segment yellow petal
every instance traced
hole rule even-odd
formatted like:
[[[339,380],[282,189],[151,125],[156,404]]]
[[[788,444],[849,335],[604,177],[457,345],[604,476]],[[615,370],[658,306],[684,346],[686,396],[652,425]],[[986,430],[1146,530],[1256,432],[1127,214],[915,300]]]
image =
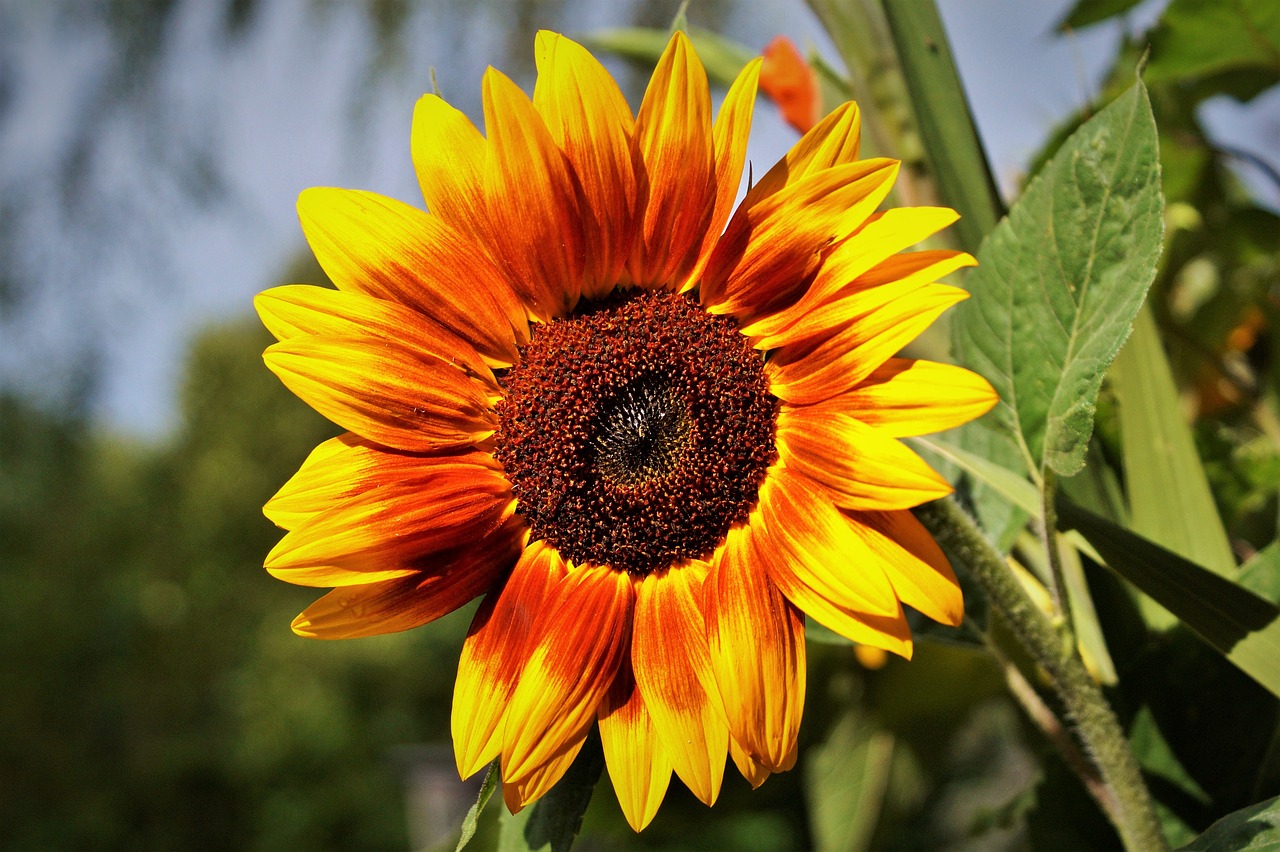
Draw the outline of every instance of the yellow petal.
[[[855,386],[922,332],[947,308],[968,297],[967,291],[944,285],[924,285],[861,318],[858,322],[797,344],[780,347],[765,364],[772,394],[787,402],[800,405],[820,402],[843,393]]]
[[[451,729],[458,769],[463,778],[469,777],[500,754],[505,711],[530,653],[530,634],[534,617],[546,607],[553,588],[566,575],[566,567],[556,550],[538,540],[529,544],[502,587],[486,597],[473,619],[460,656],[452,706]]]
[[[396,303],[364,295],[305,285],[286,285],[261,292],[255,299],[255,307],[267,328],[281,341],[317,336],[342,337],[371,336],[394,342],[412,339],[436,357],[446,357],[471,374],[488,382],[496,390],[497,386],[489,367],[471,344],[453,332],[452,327],[428,320],[419,313]]]
[[[904,603],[936,621],[957,627],[963,620],[964,612],[961,590],[947,559],[930,534],[909,511],[879,512],[847,512],[856,531],[881,560],[898,596]]]
[[[990,410],[999,399],[989,383],[977,374],[959,367],[927,361],[892,358],[874,371],[861,384],[825,403],[833,410],[847,413],[876,428],[883,435],[898,437],[922,435],[949,429],[975,419]]]
[[[697,263],[679,288],[682,293],[699,283],[704,268],[729,219],[740,186],[762,63],[761,59],[757,58],[748,63],[739,74],[729,89],[717,115],[713,129],[713,141],[715,165],[715,203],[711,218],[705,229]]]
[[[883,301],[937,280],[962,267],[975,265],[976,261],[968,254],[951,251],[927,251],[898,254],[893,253],[917,242],[916,234],[902,229],[900,238],[873,239],[875,234],[894,229],[904,218],[893,214],[906,211],[891,210],[874,216],[858,232],[825,255],[812,284],[794,304],[743,325],[742,329],[759,349],[772,349],[852,321],[853,317],[866,313],[873,299]],[[947,220],[944,215],[934,221]]]
[[[757,761],[731,736],[729,744],[730,755],[739,771],[752,787],[756,789],[761,786],[771,773],[764,765]]]
[[[781,771],[795,750],[805,697],[805,642],[803,617],[769,580],[745,535],[730,536],[714,560],[704,590],[704,598],[712,668],[726,711],[733,739],[750,759],[766,771]],[[754,768],[747,780],[764,780]]]
[[[411,135],[412,159],[427,206],[431,213],[472,241],[484,235],[486,218],[484,171],[487,154],[486,141],[467,116],[434,94],[426,94],[418,102],[414,111]]]
[[[602,65],[580,45],[556,33],[540,31],[534,44],[538,73],[533,102],[557,145],[563,150],[578,179],[586,203],[583,215],[585,234],[588,246],[583,294],[596,299],[609,291],[617,282],[630,253],[633,240],[633,217],[636,201],[636,180],[631,157],[631,140],[635,121],[620,89]]]
[[[850,527],[846,518],[836,509],[828,492],[804,474],[787,466],[784,459],[784,465],[772,467],[760,489],[758,511],[764,526],[753,535],[758,550],[765,544],[786,559],[771,558],[767,561],[773,568],[784,567],[785,572],[827,599],[845,608],[872,615],[896,617],[900,611],[898,600],[882,566],[875,560],[866,560],[867,548]],[[787,593],[787,588],[775,572],[770,577]],[[791,597],[803,610],[805,605]]]
[[[387,447],[409,451],[430,451],[474,445],[491,435],[498,424],[490,400],[498,385],[488,376],[482,384],[446,357],[433,355],[414,341],[387,340],[374,337],[310,337],[291,338],[268,347],[263,360],[287,387],[325,417],[364,438]]]
[[[503,779],[507,782],[520,782],[562,755],[563,751],[583,738],[596,717],[599,704],[612,683],[628,644],[634,594],[628,575],[611,569],[589,566],[576,569],[556,585],[545,609],[535,615],[529,658],[507,710],[502,755]]]
[[[528,326],[522,304],[499,271],[475,239],[449,226],[443,219],[376,193],[327,188],[305,189],[297,203],[303,231],[322,268],[339,289],[398,302],[456,332],[496,366],[514,364],[516,347],[528,341]]]
[[[698,252],[716,206],[716,172],[709,88],[705,71],[686,35],[676,31],[657,64],[637,116],[635,138],[642,165],[639,201],[641,208],[636,245],[628,268],[631,280],[641,286],[678,287],[697,262]]]
[[[794,183],[754,205],[740,207],[713,252],[702,280],[701,301],[711,313],[730,314],[748,326],[758,315],[779,312],[799,298],[823,262],[823,252],[862,225],[890,190],[900,167],[896,160],[865,160],[828,169]]]
[[[359,493],[358,486],[353,488],[347,465],[333,462],[337,458],[341,458],[350,447],[357,445],[365,452],[372,452],[374,448],[351,432],[324,441],[312,450],[299,469],[263,507],[264,516],[280,527],[290,531],[311,517],[328,508],[335,502]]]
[[[512,778],[504,777],[502,784],[504,803],[512,814],[516,814],[528,804],[540,798],[560,780],[576,758],[585,741],[585,730],[564,745],[541,765],[524,775]]]
[[[801,139],[747,194],[742,206],[751,206],[787,186],[820,171],[856,161],[858,157],[860,134],[860,114],[856,103],[847,102],[838,107],[805,134]]]
[[[632,661],[638,686],[676,773],[699,799],[710,806],[718,796],[723,777],[728,743],[728,728],[711,670],[705,627],[694,590],[707,569],[700,563],[691,563],[647,576],[638,584],[632,651]]]
[[[606,765],[621,808],[629,824],[637,833],[646,827],[656,814],[668,788],[673,768],[671,760],[658,737],[656,727],[637,688],[629,656],[624,658],[614,682],[601,704],[599,712],[599,725]]]
[[[804,473],[827,489],[836,505],[852,509],[905,509],[951,494],[951,485],[913,451],[898,441],[840,411],[828,402],[807,406],[783,406],[777,421],[777,445],[780,456],[787,465]]]
[[[305,585],[348,585],[373,582],[375,578],[359,579],[360,572],[419,567],[411,563],[426,555],[463,546],[497,529],[513,513],[514,505],[509,484],[489,454],[476,452],[457,456],[412,458],[387,464],[384,469],[373,473],[383,484],[321,511],[283,537],[264,560],[268,571],[281,579]],[[335,567],[355,574],[341,583],[336,576],[328,576]]]
[[[337,588],[314,603],[293,621],[292,630],[299,635],[310,638],[333,639],[378,635],[406,630],[423,625],[457,609],[489,589],[517,557],[523,526],[517,519],[512,519],[499,530],[471,545],[438,555],[422,565],[424,569],[404,578],[366,585]]]
[[[568,163],[529,99],[510,79],[490,67],[483,80],[483,100],[489,152],[485,168],[485,188],[488,214],[486,239],[502,265],[508,281],[534,316],[544,321],[570,313],[580,297],[583,280],[585,245],[579,208]]]

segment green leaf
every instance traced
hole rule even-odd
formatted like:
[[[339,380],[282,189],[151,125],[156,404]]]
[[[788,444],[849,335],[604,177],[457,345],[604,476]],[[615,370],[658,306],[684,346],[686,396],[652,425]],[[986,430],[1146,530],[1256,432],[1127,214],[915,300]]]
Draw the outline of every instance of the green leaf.
[[[598,30],[584,35],[580,39],[584,46],[598,52],[608,52],[643,64],[651,68],[660,58],[672,34],[669,30],[636,27],[624,27]],[[725,86],[731,85],[743,67],[759,54],[737,42],[711,31],[695,27],[682,27],[692,42],[711,80]]]
[[[1028,512],[1024,506],[1016,505],[989,484],[979,475],[969,471],[972,479],[964,485],[963,493],[983,529],[987,530],[1002,553],[1007,553],[1021,531],[1025,528],[1028,518],[1039,514],[1038,504],[1035,512]],[[951,445],[973,457],[985,460],[1006,471],[1018,471],[1016,478],[1025,481],[1026,464],[1019,448],[1010,435],[1002,429],[996,417],[990,414],[952,430],[946,436]]]
[[[1172,0],[1151,37],[1151,56],[1144,75],[1151,83],[1201,77],[1228,70],[1248,67],[1280,70],[1280,4],[1272,0]]]
[[[1003,207],[977,134],[936,5],[930,0],[885,0],[884,9],[910,96],[917,125],[942,199],[962,214],[955,228],[963,248],[973,252],[995,225]]]
[[[804,760],[805,782],[804,789],[816,850],[834,852],[868,848],[877,824],[887,792],[895,745],[894,734],[875,727],[867,717],[852,711],[844,714],[836,724],[825,742],[809,751]]]
[[[1059,527],[1078,531],[1096,550],[1106,565],[1174,614],[1197,635],[1274,695],[1280,696],[1280,608],[1236,584],[1153,543],[1147,539],[1063,500],[1058,505]]]
[[[473,838],[477,830],[479,817],[499,784],[500,778],[499,762],[495,760],[489,767],[484,778],[476,801],[468,811],[462,825],[460,838],[454,852],[460,852]]]
[[[1030,185],[1020,201],[990,235],[978,253],[979,265],[965,281],[973,296],[952,315],[955,350],[963,364],[985,375],[1000,395],[999,415],[1018,439],[1032,468],[1070,475],[1081,469],[1092,428],[1095,404],[1102,377],[1124,341],[1155,273],[1163,228],[1156,129],[1145,87],[1139,82],[1076,131]]]
[[[1041,510],[1039,497],[1036,487],[1022,476],[983,457],[958,446],[938,436],[924,436],[907,439],[908,443],[932,452],[946,459],[996,491],[1029,516],[1039,516]]]
[[[1219,820],[1195,840],[1180,848],[1180,852],[1254,852],[1274,851],[1280,844],[1280,796],[1237,811]]]
[[[1243,586],[1272,603],[1280,604],[1280,541],[1276,541],[1257,553],[1241,567],[1237,580]]]
[[[1235,560],[1190,430],[1182,413],[1174,380],[1159,337],[1155,321],[1148,307],[1139,312],[1132,336],[1117,358],[1110,374],[1118,402],[1126,488],[1133,531],[1192,561],[1226,577],[1236,574]]]
[[[533,850],[550,850],[554,852],[567,852],[581,829],[583,817],[589,804],[596,784],[604,768],[603,752],[598,731],[593,727],[582,749],[562,779],[536,803],[513,816],[504,811],[500,823],[498,852],[529,852]]]
[[[1055,27],[1060,33],[1072,29],[1080,29],[1124,13],[1139,4],[1142,0],[1078,0],[1066,17]]]

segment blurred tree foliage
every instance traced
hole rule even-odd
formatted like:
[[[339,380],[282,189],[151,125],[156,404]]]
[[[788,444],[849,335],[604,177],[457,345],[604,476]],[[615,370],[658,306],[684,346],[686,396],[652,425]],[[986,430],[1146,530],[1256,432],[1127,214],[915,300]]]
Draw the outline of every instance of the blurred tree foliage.
[[[0,819],[7,848],[403,849],[406,845],[403,795],[390,745],[447,735],[448,696],[465,617],[456,617],[436,629],[363,642],[325,644],[302,641],[288,631],[288,621],[313,595],[270,579],[260,565],[277,536],[259,506],[332,428],[289,395],[262,367],[258,354],[269,340],[255,322],[246,321],[208,330],[195,343],[187,371],[181,429],[165,447],[148,447],[105,436],[83,421],[36,409],[9,395],[0,400],[0,540],[0,587],[8,604],[0,615],[0,659],[4,659],[6,696],[0,704]]]

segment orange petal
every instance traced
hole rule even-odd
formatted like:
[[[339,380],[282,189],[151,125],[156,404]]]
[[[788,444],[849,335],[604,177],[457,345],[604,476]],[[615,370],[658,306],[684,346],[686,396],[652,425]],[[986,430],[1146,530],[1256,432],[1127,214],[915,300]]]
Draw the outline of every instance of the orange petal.
[[[881,561],[898,597],[904,603],[936,621],[957,627],[963,620],[964,610],[961,590],[947,559],[932,537],[909,511],[874,512],[846,512],[855,529]]]
[[[628,643],[635,595],[628,574],[607,568],[586,565],[570,572],[555,588],[543,611],[538,614],[530,641],[531,653],[507,710],[502,758],[504,782],[520,782],[584,737],[594,719],[602,699],[614,679]]]
[[[644,172],[641,177],[639,233],[628,269],[630,280],[641,286],[678,286],[697,262],[699,250],[716,204],[716,169],[709,88],[705,71],[686,35],[676,31],[659,61],[646,91],[636,122],[635,141]]]
[[[732,212],[742,178],[761,64],[759,59],[750,62],[743,68],[728,91],[715,120],[713,131],[713,141],[715,165],[715,203],[711,218],[705,228],[697,263],[678,289],[683,293],[698,284],[715,244],[719,241]]]
[[[731,734],[752,762],[772,771],[782,771],[789,757],[794,753],[804,704],[806,659],[803,617],[775,587],[756,558],[747,534],[731,535],[713,562],[704,590],[704,600],[713,673],[726,710]]]
[[[784,119],[799,132],[804,133],[814,126],[819,118],[819,105],[820,99],[817,74],[798,52],[793,42],[784,36],[778,35],[772,40],[763,53],[764,65],[761,77],[761,88],[777,105]]]
[[[536,37],[535,48],[538,76],[532,100],[557,145],[563,150],[573,168],[583,199],[584,234],[589,247],[583,293],[589,297],[598,298],[613,289],[628,258],[633,240],[633,213],[636,201],[636,180],[631,157],[631,139],[634,127],[633,115],[615,81],[598,61],[582,46],[556,33],[541,30]]]
[[[543,321],[570,313],[580,297],[583,278],[585,248],[579,209],[569,165],[529,98],[508,78],[491,67],[484,76],[482,92],[488,143],[485,177],[487,204],[487,239],[512,288],[522,297],[531,313]]]
[[[518,556],[524,528],[523,521],[512,518],[501,528],[475,544],[434,556],[414,575],[386,582],[338,588],[316,601],[293,621],[292,630],[299,635],[310,638],[331,639],[361,637],[402,631],[423,625],[455,610],[489,589]]]
[[[473,239],[467,239],[438,217],[376,193],[327,188],[306,189],[298,199],[298,212],[305,235],[322,268],[339,289],[401,303],[458,334],[495,366],[508,366],[517,360],[516,346],[528,341],[528,326],[522,305],[499,271]]]
[[[431,213],[472,241],[483,236],[486,217],[484,173],[488,147],[486,141],[467,116],[436,95],[426,94],[418,102],[414,111],[411,135],[412,159],[427,206]]]
[[[765,366],[770,382],[770,391],[784,401],[799,405],[820,402],[847,391],[855,386],[922,332],[947,308],[968,297],[967,291],[944,285],[924,285],[863,317],[857,322],[828,334],[775,350]]]
[[[766,560],[767,566],[794,578],[828,600],[844,608],[877,616],[899,617],[901,606],[879,561],[867,559],[867,547],[851,528],[846,518],[836,509],[828,492],[807,476],[787,466],[785,459],[783,465],[771,468],[760,488],[758,512],[764,526],[750,523],[757,551],[772,550],[785,557]],[[803,603],[787,592],[794,582],[784,583],[777,572],[769,576],[792,600],[808,612]]]
[[[858,157],[860,134],[860,114],[855,102],[846,102],[834,110],[804,135],[792,148],[747,194],[742,203],[743,206],[753,206],[786,186],[804,179],[810,175],[835,166],[856,161]]]
[[[710,806],[717,798],[723,778],[729,733],[712,672],[703,618],[697,599],[697,587],[707,567],[698,562],[647,575],[638,586],[632,650],[632,661],[639,690],[658,730],[658,735],[672,761],[676,773],[699,799]]]
[[[614,681],[599,708],[599,725],[607,768],[623,813],[631,827],[638,832],[647,826],[656,814],[668,788],[673,767],[671,760],[658,737],[656,727],[635,684],[634,674],[628,655],[624,657]]]
[[[840,411],[829,402],[807,406],[783,406],[778,416],[776,438],[779,455],[785,463],[826,487],[837,506],[853,509],[906,509],[951,494],[951,485],[913,451],[898,441]]]
[[[404,457],[387,453],[369,477],[380,480],[380,484],[315,515],[290,532],[269,553],[264,563],[272,576],[301,585],[358,585],[386,578],[367,573],[419,568],[414,561],[433,553],[461,547],[497,529],[513,512],[514,504],[509,485],[496,462],[486,453],[477,452],[452,456]]]
[[[701,301],[713,313],[732,314],[746,325],[759,315],[776,312],[797,300],[820,267],[825,249],[848,236],[868,218],[891,188],[900,166],[895,160],[865,160],[826,169],[786,187],[751,207],[741,206],[714,250],[702,280]]]
[[[293,338],[271,345],[264,354],[264,361],[289,389],[328,419],[370,441],[400,450],[425,452],[474,445],[493,433],[497,423],[490,399],[500,391],[492,377],[469,374],[443,352],[437,355],[425,348],[431,340],[393,340],[367,335],[347,337],[313,336]]]
[[[474,617],[462,649],[454,692],[451,726],[457,764],[461,777],[467,778],[497,757],[501,749],[504,714],[528,657],[530,636],[534,621],[545,610],[554,588],[566,576],[566,566],[556,550],[539,540],[529,544],[502,588],[487,596]]]
[[[990,410],[999,399],[989,383],[977,374],[959,367],[929,361],[891,358],[854,388],[824,403],[832,410],[846,413],[877,429],[881,434],[896,437],[916,436],[946,430],[975,419]]]

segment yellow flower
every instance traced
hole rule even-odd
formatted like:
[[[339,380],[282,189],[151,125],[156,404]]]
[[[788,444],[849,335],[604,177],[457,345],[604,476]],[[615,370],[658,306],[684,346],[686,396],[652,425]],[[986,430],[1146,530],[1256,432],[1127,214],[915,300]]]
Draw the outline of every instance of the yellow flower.
[[[716,800],[728,754],[752,785],[792,766],[805,695],[805,615],[855,641],[909,656],[912,646],[902,604],[949,625],[962,621],[962,598],[945,557],[907,509],[950,492],[946,482],[896,439],[956,426],[988,410],[996,398],[986,382],[964,369],[892,356],[966,293],[934,282],[973,259],[952,251],[899,252],[955,221],[953,210],[876,210],[899,170],[892,159],[858,160],[858,108],[847,103],[817,125],[733,207],[743,166],[760,62],[743,69],[713,124],[706,74],[685,36],[673,36],[634,118],[616,84],[587,50],[546,31],[536,38],[539,75],[532,100],[492,68],[482,83],[486,136],[441,99],[427,94],[415,109],[411,150],[430,214],[370,192],[310,189],[298,201],[304,233],[337,290],[292,285],[262,293],[256,307],[277,339],[264,359],[290,389],[349,433],[321,444],[264,510],[287,534],[265,560],[273,576],[302,585],[336,587],[294,620],[297,634],[328,639],[415,628],[485,594],[465,642],[454,695],[453,739],[463,777],[500,757],[505,800],[513,811],[540,797],[561,777],[598,720],[609,773],[627,819],[638,831],[654,817],[673,772],[706,804]]]

